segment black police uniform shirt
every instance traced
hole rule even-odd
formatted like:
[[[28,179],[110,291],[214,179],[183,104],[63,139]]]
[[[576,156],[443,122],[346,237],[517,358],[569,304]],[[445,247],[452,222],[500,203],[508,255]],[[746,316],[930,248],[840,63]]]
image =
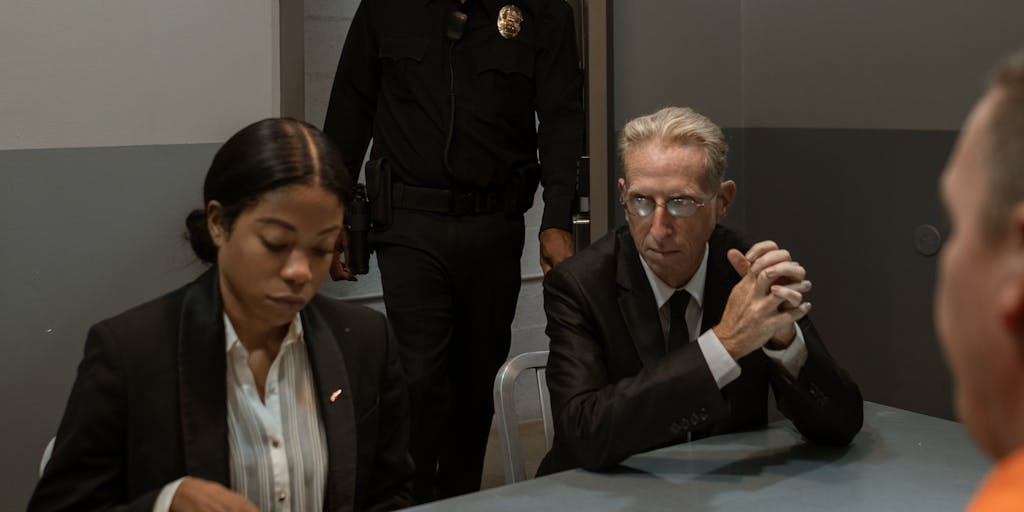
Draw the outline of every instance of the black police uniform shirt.
[[[519,171],[539,161],[545,208],[540,228],[570,229],[571,205],[575,190],[576,162],[583,148],[582,74],[579,68],[572,10],[563,0],[516,1],[470,0],[461,5],[455,0],[362,0],[354,16],[339,63],[324,127],[326,133],[339,143],[351,173],[358,171],[371,136],[374,142],[371,158],[385,156],[390,160],[395,181],[415,186],[445,189],[502,189]],[[454,44],[445,33],[452,12],[458,9],[468,15],[463,35]],[[444,159],[451,119],[451,93],[455,96],[454,118],[447,166]],[[522,19],[499,30],[498,19],[504,7],[506,15]]]

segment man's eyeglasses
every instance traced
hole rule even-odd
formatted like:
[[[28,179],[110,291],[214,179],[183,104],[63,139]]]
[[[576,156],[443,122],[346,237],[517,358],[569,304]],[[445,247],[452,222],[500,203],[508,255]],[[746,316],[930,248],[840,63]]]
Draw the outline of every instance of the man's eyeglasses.
[[[699,202],[694,199],[686,197],[674,198],[669,200],[664,203],[659,203],[651,198],[645,196],[638,195],[628,197],[623,204],[627,212],[638,217],[643,218],[650,217],[658,206],[663,207],[673,218],[684,218],[689,217],[695,214],[697,210],[705,206],[707,202]]]

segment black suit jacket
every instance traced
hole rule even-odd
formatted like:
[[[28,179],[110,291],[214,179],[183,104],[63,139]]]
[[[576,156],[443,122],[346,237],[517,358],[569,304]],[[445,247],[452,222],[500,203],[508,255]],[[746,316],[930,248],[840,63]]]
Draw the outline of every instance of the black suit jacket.
[[[697,343],[690,343],[667,354],[655,299],[629,231],[624,226],[553,269],[544,280],[544,298],[550,349],[547,373],[555,430],[554,445],[541,464],[539,475],[581,466],[593,470],[608,468],[637,453],[699,437],[762,427],[767,421],[768,386],[774,390],[780,411],[793,421],[805,438],[822,444],[846,445],[862,425],[862,400],[858,387],[828,354],[809,318],[799,322],[808,349],[808,359],[796,380],[759,350],[740,359],[741,377],[719,390]],[[740,279],[725,256],[729,248],[747,249],[734,233],[717,226],[710,239],[702,324],[703,331],[719,323],[731,290]]]
[[[83,358],[57,434],[53,454],[29,504],[29,510],[151,510],[157,495],[165,484],[187,475],[212,480],[230,487],[224,323],[216,267],[181,289],[92,326],[88,335]],[[300,313],[327,441],[328,465],[324,510],[385,510],[408,505],[412,463],[407,453],[408,428],[407,399],[401,370],[385,318],[372,310],[317,296]],[[328,397],[336,388],[343,391],[333,403]]]

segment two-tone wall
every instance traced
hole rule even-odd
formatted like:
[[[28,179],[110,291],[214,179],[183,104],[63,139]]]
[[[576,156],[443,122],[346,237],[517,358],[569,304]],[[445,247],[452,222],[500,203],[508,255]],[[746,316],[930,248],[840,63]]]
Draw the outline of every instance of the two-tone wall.
[[[277,1],[269,0],[180,1],[134,0],[130,2],[42,0],[6,2],[0,12],[0,196],[0,326],[0,399],[7,416],[0,424],[0,438],[8,440],[0,450],[0,510],[23,510],[36,479],[42,449],[54,434],[72,382],[89,325],[181,285],[201,271],[182,237],[186,211],[201,206],[202,179],[215,149],[242,125],[279,113]]]
[[[913,228],[928,222],[946,230],[935,194],[936,182],[964,114],[981,90],[985,73],[1000,56],[1024,44],[1017,21],[1024,18],[1024,4],[1014,0],[957,1],[667,0],[614,1],[614,125],[667,104],[692,105],[724,126],[733,147],[730,174],[740,182],[739,202],[729,220],[755,238],[770,237],[791,248],[815,281],[813,316],[833,352],[858,379],[867,399],[949,417],[949,379],[936,345],[930,309],[935,259],[914,252]],[[217,145],[245,123],[280,112],[278,0],[63,2],[45,0],[7,2],[0,17],[0,228],[0,324],[4,357],[0,358],[0,401],[9,413],[2,426],[0,510],[22,509],[35,481],[39,455],[57,426],[89,324],[182,284],[200,271],[181,237],[185,212],[201,203],[201,179]],[[320,124],[344,31],[356,1],[306,0],[305,87],[307,119]],[[544,347],[536,238],[528,235],[523,261],[524,283],[514,351]],[[379,304],[379,286],[370,275],[356,287],[328,286],[329,293]],[[528,219],[530,233],[538,223],[536,210]]]
[[[937,182],[965,114],[982,91],[987,72],[998,60],[1024,44],[1018,20],[1024,19],[1024,4],[1010,0],[991,0],[969,3],[950,0],[863,1],[761,0],[615,2],[615,125],[668,104],[693,106],[723,126],[732,145],[730,175],[739,182],[739,211],[731,211],[729,223],[745,230],[750,240],[772,239],[791,249],[814,283],[812,316],[833,353],[857,379],[867,399],[934,415],[952,417],[951,383],[937,345],[931,311],[936,257],[916,252],[915,227],[932,224],[945,236],[949,230],[937,198]]]

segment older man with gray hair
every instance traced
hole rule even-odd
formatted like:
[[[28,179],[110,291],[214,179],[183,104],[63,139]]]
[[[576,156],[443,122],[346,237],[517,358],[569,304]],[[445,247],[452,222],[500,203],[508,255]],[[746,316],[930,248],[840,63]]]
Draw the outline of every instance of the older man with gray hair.
[[[724,433],[756,428],[766,424],[769,387],[774,391],[779,408],[810,442],[846,446],[862,426],[862,400],[858,387],[832,359],[807,315],[811,305],[803,300],[812,287],[804,268],[775,243],[766,240],[747,247],[734,232],[719,225],[736,195],[736,183],[724,178],[728,148],[719,126],[689,108],[670,107],[626,124],[618,141],[624,172],[617,185],[628,223],[552,270],[545,279],[544,294],[550,350],[547,374],[555,426],[555,440],[538,473],[544,474],[580,466],[592,470],[607,469],[633,454],[663,446]]]

